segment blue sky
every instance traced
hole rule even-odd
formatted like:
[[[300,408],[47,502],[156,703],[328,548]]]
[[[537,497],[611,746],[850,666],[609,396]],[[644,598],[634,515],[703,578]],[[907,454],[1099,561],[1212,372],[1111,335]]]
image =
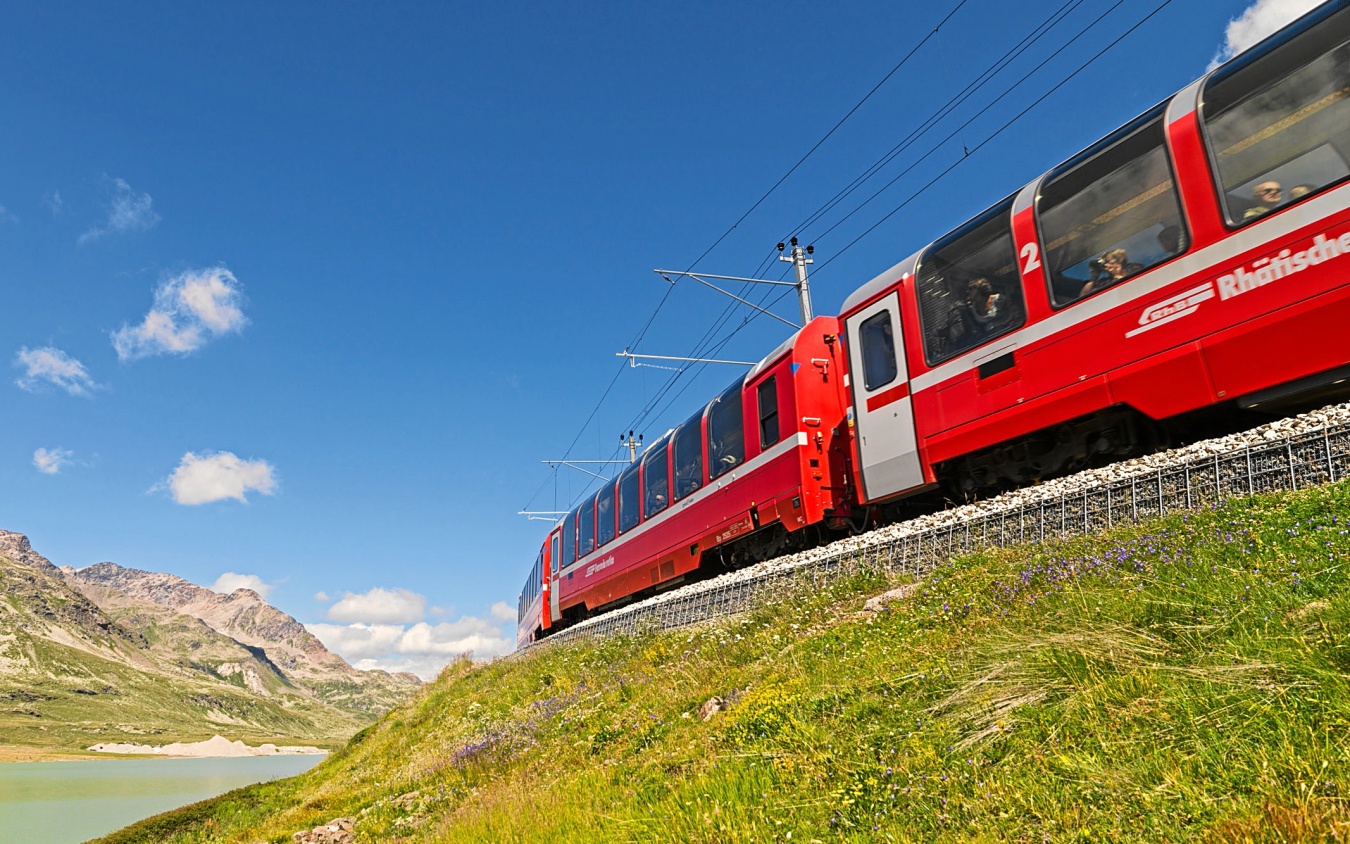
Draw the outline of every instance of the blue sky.
[[[708,333],[722,357],[756,360],[784,338],[787,327],[738,309],[691,281],[672,287],[650,272],[657,267],[779,278],[773,244],[794,233],[817,248],[812,284],[817,312],[834,312],[852,289],[1197,77],[1225,47],[1229,23],[1249,10],[1243,1],[1172,2],[1000,134],[994,133],[1156,8],[1162,0],[1077,0],[1066,4],[957,0],[946,3],[261,4],[137,3],[108,7],[55,3],[5,13],[0,38],[0,289],[5,297],[0,342],[9,377],[0,384],[0,528],[23,532],[54,562],[79,567],[106,560],[219,586],[254,585],[356,664],[431,672],[464,648],[489,657],[512,646],[515,597],[548,526],[516,511],[565,509],[589,488],[587,476],[542,465],[542,459],[611,459],[630,426],[654,440],[736,376],[734,367],[695,367],[681,375],[653,367],[626,368],[617,351],[688,356]],[[1059,9],[1064,17],[1019,58],[830,212],[803,222]],[[919,49],[752,213],[741,217],[914,48]],[[1313,4],[1261,0],[1241,30]],[[925,182],[960,161],[939,183],[901,207]],[[860,202],[913,164],[913,169],[860,209]],[[795,319],[791,296],[774,310]]]

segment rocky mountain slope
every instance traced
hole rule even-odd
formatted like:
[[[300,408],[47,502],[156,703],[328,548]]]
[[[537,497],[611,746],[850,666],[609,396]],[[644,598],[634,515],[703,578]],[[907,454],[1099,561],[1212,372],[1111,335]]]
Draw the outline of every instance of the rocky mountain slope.
[[[165,741],[203,739],[227,727],[240,737],[257,740],[302,739],[309,743],[340,740],[412,695],[422,684],[414,675],[356,670],[327,649],[296,620],[266,603],[255,591],[243,589],[224,596],[177,577],[102,563],[81,570],[56,566],[35,551],[24,535],[0,530],[0,733],[3,743],[39,747],[83,748],[96,742],[163,736]]]

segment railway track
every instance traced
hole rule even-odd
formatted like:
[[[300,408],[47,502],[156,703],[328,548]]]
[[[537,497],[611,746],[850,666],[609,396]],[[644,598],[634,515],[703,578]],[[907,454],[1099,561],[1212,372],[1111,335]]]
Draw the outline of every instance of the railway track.
[[[784,596],[804,583],[821,584],[868,566],[920,576],[947,559],[980,548],[1001,547],[1084,534],[1173,512],[1195,509],[1251,494],[1304,488],[1350,477],[1350,402],[1264,424],[1248,430],[1082,472],[965,505],[953,507],[681,587],[585,621],[550,636],[541,643],[603,638],[650,629],[675,629],[745,611],[761,601]]]

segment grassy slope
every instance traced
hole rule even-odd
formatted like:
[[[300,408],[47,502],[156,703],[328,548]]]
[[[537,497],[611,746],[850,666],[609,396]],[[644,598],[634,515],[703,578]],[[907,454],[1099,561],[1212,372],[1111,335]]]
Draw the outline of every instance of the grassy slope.
[[[888,585],[872,575],[713,628],[543,649],[480,668],[458,663],[414,701],[361,733],[341,752],[301,778],[242,790],[126,829],[105,842],[289,841],[291,833],[343,815],[358,815],[357,840],[422,842],[531,841],[1312,841],[1350,837],[1350,600],[1345,563],[1350,550],[1350,485],[1265,497],[1068,542],[971,555],[939,569],[885,612],[865,615],[861,598]],[[713,694],[735,700],[706,723],[695,712]]]

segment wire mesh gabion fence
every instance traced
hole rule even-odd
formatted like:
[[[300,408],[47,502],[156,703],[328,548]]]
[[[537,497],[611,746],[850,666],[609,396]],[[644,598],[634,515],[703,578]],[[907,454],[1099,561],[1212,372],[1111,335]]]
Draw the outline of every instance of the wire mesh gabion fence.
[[[1252,494],[1298,489],[1334,482],[1350,475],[1350,423],[1338,423],[1233,448],[1185,457],[1146,472],[1068,487],[1068,491],[994,507],[965,504],[915,521],[925,525],[911,530],[906,524],[876,531],[873,539],[845,541],[794,557],[791,562],[771,561],[725,577],[704,581],[591,619],[548,637],[543,643],[595,639],[653,629],[675,629],[746,611],[758,604],[786,597],[801,589],[816,587],[864,568],[921,575],[947,559],[982,548],[1010,546],[1095,532],[1174,512],[1201,508]]]

